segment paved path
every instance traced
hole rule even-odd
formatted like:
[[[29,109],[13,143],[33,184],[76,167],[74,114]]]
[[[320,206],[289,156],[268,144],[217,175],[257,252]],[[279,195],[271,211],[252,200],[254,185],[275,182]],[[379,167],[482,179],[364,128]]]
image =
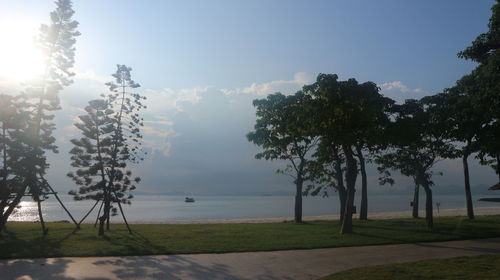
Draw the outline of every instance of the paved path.
[[[290,280],[315,279],[333,273],[352,268],[373,265],[413,261],[425,259],[475,255],[493,253],[500,253],[500,238],[489,239],[411,244],[372,246],[323,249],[241,253],[177,255],[164,256],[120,257],[66,258],[0,260],[0,279],[4,280],[11,279],[84,279],[88,280],[109,279],[236,279],[242,280],[247,279],[269,280],[282,279]]]

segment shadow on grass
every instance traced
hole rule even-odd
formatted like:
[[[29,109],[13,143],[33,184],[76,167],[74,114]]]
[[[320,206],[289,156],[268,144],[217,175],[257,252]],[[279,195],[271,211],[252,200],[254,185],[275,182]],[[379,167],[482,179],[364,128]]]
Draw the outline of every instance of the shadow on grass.
[[[50,256],[51,255],[56,255],[61,246],[61,243],[66,240],[76,232],[74,230],[65,235],[61,238],[54,239],[54,238],[41,235],[35,238],[31,239],[23,239],[18,237],[16,233],[8,230],[4,231],[8,238],[8,242],[2,242],[2,246],[0,252],[0,258],[4,258],[7,257],[12,258],[19,257],[23,257],[27,255],[35,257],[42,257],[47,256],[47,252],[51,252]]]

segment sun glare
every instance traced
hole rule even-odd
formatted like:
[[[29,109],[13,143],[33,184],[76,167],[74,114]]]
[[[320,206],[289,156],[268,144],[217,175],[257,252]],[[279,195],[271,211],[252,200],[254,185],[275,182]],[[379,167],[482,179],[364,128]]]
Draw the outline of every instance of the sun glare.
[[[7,79],[16,82],[24,82],[36,77],[43,73],[43,59],[41,53],[36,47],[34,43],[34,39],[38,31],[38,24],[20,20],[0,21],[0,36],[1,40],[0,47],[0,78]]]

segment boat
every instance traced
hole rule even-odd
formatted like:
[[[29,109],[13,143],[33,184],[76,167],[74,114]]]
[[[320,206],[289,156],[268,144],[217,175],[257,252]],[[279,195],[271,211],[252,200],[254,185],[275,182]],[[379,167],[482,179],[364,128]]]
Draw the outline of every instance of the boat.
[[[190,203],[195,202],[194,198],[190,197],[185,197],[185,201],[186,203]]]

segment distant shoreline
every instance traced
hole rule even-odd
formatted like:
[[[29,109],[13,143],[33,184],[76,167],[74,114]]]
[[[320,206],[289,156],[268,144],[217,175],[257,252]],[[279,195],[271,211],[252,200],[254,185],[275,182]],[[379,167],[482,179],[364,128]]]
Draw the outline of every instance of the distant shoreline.
[[[241,223],[265,223],[288,222],[293,221],[293,217],[258,218],[249,218],[227,219],[211,219],[203,220],[181,221],[146,222],[133,222],[130,224],[218,224]],[[406,218],[411,218],[413,213],[409,210],[405,211],[374,212],[368,213],[368,219],[383,219]],[[439,214],[436,208],[434,208],[434,217],[468,216],[466,208],[440,209]],[[474,215],[500,215],[500,206],[496,206],[494,207],[480,207],[474,208]],[[304,221],[324,220],[339,220],[339,214],[332,214],[330,215],[306,216],[302,217]],[[425,216],[425,210],[419,210],[419,217],[424,218]],[[354,214],[355,219],[359,218],[359,214]]]

